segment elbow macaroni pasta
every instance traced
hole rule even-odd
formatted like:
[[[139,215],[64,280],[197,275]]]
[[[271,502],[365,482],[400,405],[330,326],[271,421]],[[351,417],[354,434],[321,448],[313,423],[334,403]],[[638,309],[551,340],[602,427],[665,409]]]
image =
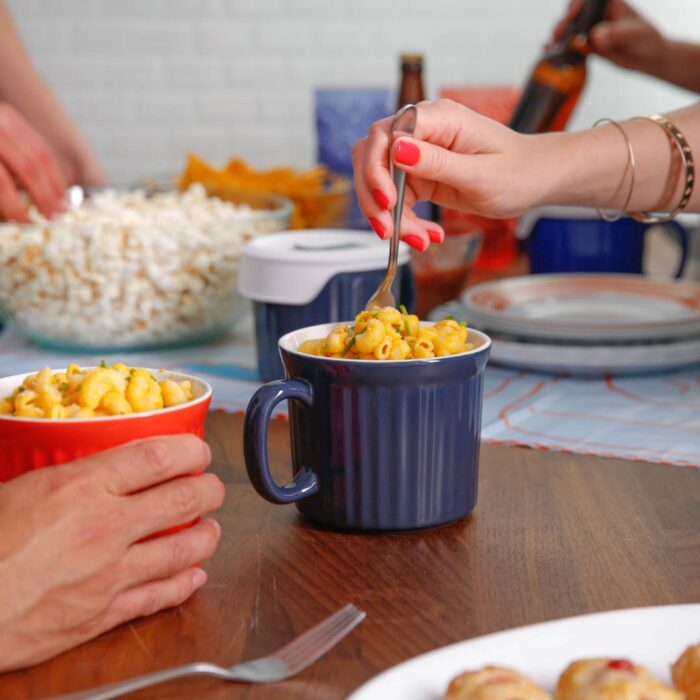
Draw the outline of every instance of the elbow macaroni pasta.
[[[475,344],[467,342],[468,334],[466,326],[451,319],[444,319],[431,326],[421,326],[418,317],[390,307],[361,312],[356,316],[354,327],[339,325],[325,338],[307,340],[299,346],[299,351],[312,355],[350,359],[385,360],[425,359],[462,353],[473,348]]]
[[[183,404],[193,399],[191,382],[187,380],[177,382],[171,379],[156,380],[147,369],[129,368],[121,362],[113,365],[84,370],[72,363],[64,372],[53,372],[47,367],[35,374],[26,377],[21,385],[11,395],[0,400],[0,415],[49,419],[84,418],[123,415],[155,410]]]

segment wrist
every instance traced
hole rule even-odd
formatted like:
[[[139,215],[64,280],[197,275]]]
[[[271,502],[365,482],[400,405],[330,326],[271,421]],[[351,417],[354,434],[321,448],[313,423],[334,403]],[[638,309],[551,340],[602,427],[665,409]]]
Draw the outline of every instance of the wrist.
[[[611,208],[622,205],[627,195],[629,185],[628,152],[625,140],[617,128],[609,124],[579,132],[560,132],[542,135],[540,148],[542,166],[540,195],[538,205],[554,205]]]
[[[622,122],[621,126],[632,145],[636,162],[634,183],[632,183],[628,149],[624,137],[614,125],[606,124],[580,132],[542,135],[538,150],[541,167],[539,171],[541,179],[540,194],[537,206],[548,205],[578,206],[605,209],[620,209],[627,204],[628,210],[663,210],[667,203],[664,193],[668,188],[667,180],[671,167],[672,152],[662,129],[646,119]]]
[[[667,82],[677,83],[677,78],[676,74],[679,61],[678,55],[682,52],[679,42],[659,35],[653,60],[649,61],[646,71],[651,75]]]

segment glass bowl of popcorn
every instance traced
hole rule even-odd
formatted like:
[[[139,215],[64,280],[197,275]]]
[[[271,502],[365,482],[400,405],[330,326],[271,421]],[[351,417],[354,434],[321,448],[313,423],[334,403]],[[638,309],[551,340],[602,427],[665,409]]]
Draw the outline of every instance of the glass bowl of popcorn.
[[[152,192],[107,189],[94,193],[84,202],[49,222],[36,215],[30,224],[0,223],[0,305],[19,332],[43,345],[63,351],[107,352],[180,346],[206,342],[228,332],[247,311],[247,302],[238,295],[237,284],[241,248],[250,239],[288,227],[292,204],[283,198],[267,199],[267,208],[210,197],[201,185],[193,185],[185,191]]]

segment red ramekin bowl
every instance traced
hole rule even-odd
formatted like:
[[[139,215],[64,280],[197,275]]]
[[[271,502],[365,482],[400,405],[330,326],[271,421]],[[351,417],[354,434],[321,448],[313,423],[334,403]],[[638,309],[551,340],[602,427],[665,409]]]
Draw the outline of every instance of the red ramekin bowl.
[[[29,418],[0,415],[0,482],[7,481],[31,470],[58,465],[135,440],[160,435],[193,434],[203,439],[205,420],[212,397],[212,386],[200,379],[183,373],[148,369],[158,379],[188,380],[192,383],[193,400],[181,405],[152,411],[119,416],[67,419],[49,419]],[[10,395],[33,372],[0,378],[0,398]]]

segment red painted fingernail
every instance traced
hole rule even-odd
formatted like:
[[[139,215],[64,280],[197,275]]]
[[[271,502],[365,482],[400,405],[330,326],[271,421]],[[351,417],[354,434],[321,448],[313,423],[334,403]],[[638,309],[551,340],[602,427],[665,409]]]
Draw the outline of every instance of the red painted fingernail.
[[[385,227],[374,217],[368,217],[368,220],[375,232],[380,238],[384,239],[386,231]]]
[[[429,230],[427,231],[430,241],[433,243],[441,243],[443,239],[442,233],[438,230]]]
[[[420,157],[420,150],[415,144],[402,140],[398,142],[398,143],[395,149],[395,159],[398,163],[409,166],[415,165],[418,161]]]
[[[407,244],[420,252],[424,252],[427,247],[427,243],[420,237],[416,235],[409,234],[402,237],[402,240]]]
[[[378,189],[373,189],[372,193],[377,204],[383,209],[388,210],[389,206],[388,198]]]

